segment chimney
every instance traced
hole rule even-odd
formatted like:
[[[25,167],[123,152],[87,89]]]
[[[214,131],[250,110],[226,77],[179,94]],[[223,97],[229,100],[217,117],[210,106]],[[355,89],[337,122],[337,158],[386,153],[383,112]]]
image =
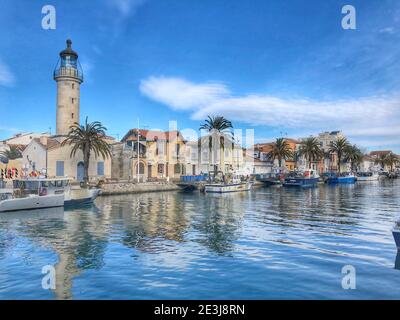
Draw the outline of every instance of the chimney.
[[[44,136],[41,136],[40,139],[40,143],[45,146],[47,146],[47,141],[48,137]]]

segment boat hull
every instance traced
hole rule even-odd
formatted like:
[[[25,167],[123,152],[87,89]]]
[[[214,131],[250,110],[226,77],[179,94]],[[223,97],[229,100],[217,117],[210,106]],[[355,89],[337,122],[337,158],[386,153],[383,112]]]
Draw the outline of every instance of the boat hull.
[[[206,193],[227,193],[236,192],[247,191],[251,190],[253,184],[249,183],[238,183],[236,184],[227,184],[229,185],[221,184],[213,184],[205,185],[205,189],[204,189]]]
[[[283,184],[284,186],[289,187],[313,187],[318,185],[319,178],[286,178]]]
[[[397,249],[400,250],[400,230],[396,229],[392,230],[392,232],[396,245]]]
[[[87,204],[91,203],[96,199],[100,192],[100,189],[87,189],[81,188],[83,189],[71,189],[68,197],[66,197],[65,202],[64,201],[65,206],[71,206],[83,204]]]
[[[357,181],[362,182],[374,181],[378,181],[379,180],[379,176],[372,176],[368,177],[357,177]]]
[[[0,212],[18,211],[25,210],[29,210],[47,208],[64,206],[64,194],[59,194],[61,195],[34,196],[23,198],[16,198],[12,199],[4,200],[0,202]]]
[[[356,182],[356,178],[354,176],[351,176],[347,177],[334,177],[328,178],[328,184],[354,184]]]

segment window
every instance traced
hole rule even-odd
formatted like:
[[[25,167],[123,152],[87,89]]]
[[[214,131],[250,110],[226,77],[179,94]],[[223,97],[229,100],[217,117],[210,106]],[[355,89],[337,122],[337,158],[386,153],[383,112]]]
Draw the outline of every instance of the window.
[[[75,84],[73,82],[72,84],[72,89],[74,89],[75,88]]]
[[[174,173],[176,174],[180,174],[181,172],[181,165],[179,164],[175,164],[174,167]]]
[[[165,153],[165,145],[164,141],[157,141],[157,147],[158,151],[157,155],[164,155]]]
[[[56,176],[64,176],[64,161],[56,161]]]
[[[164,172],[164,164],[158,164],[158,172],[159,174],[163,174]]]
[[[72,119],[74,119],[74,113],[72,113],[71,116]]]
[[[97,164],[97,175],[100,176],[104,176],[104,162],[100,161]]]
[[[139,162],[139,174],[144,174],[145,170],[144,164],[141,162]],[[137,173],[138,168],[136,164],[136,170],[135,174],[137,174]]]
[[[71,98],[71,101],[73,105],[75,101],[75,98]]]

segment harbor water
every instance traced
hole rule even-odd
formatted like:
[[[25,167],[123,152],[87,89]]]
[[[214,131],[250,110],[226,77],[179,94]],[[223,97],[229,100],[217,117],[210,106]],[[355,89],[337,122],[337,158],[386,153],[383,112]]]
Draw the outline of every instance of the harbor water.
[[[61,208],[0,214],[0,299],[7,299],[400,299],[400,260],[391,233],[396,220],[400,217],[400,180],[357,183],[353,185],[325,185],[307,189],[267,187],[246,192],[227,194],[213,194],[168,192],[99,197],[94,205],[65,210]],[[342,285],[350,265],[355,289],[344,289]],[[50,269],[54,271],[55,289],[49,289],[42,284]]]

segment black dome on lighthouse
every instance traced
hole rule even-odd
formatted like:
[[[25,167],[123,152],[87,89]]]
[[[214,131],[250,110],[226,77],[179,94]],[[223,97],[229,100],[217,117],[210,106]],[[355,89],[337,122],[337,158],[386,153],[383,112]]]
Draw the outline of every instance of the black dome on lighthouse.
[[[69,38],[66,42],[67,46],[67,48],[60,52],[60,57],[64,57],[69,56],[74,57],[76,59],[78,58],[78,54],[73,50],[72,49],[72,42]]]

